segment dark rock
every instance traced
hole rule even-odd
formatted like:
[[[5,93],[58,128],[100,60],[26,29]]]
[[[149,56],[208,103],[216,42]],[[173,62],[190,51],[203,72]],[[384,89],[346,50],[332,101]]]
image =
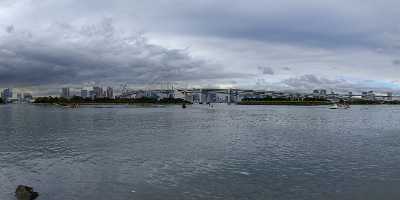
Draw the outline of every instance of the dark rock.
[[[39,195],[38,193],[33,191],[33,188],[29,187],[30,186],[19,185],[16,190],[15,193],[15,197],[16,195],[17,200],[32,200],[36,199]]]

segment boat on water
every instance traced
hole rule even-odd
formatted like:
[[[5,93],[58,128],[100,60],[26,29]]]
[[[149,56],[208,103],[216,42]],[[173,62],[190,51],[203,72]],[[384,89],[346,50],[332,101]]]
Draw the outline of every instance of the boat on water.
[[[81,106],[78,104],[65,104],[61,106],[63,106],[63,108],[78,108]]]
[[[339,106],[336,104],[335,104],[331,106],[330,105],[329,109],[339,109]]]
[[[329,109],[349,109],[350,107],[350,105],[348,104],[339,104],[335,103],[335,104],[329,107]]]

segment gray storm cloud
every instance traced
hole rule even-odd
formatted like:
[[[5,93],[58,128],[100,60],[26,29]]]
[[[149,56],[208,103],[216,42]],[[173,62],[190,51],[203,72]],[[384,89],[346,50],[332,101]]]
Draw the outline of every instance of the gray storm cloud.
[[[364,91],[375,90],[373,91],[383,92],[392,91],[399,92],[399,90],[391,88],[389,91],[388,87],[383,87],[378,85],[374,85],[372,80],[352,81],[352,82],[345,79],[329,79],[322,77],[318,77],[317,75],[309,74],[305,74],[307,75],[298,76],[286,79],[280,82],[285,86],[285,89],[308,91],[315,89],[331,89],[335,91],[344,92],[352,91],[353,92],[360,93]]]
[[[185,50],[169,49],[156,45],[149,44],[144,36],[140,34],[124,34],[116,30],[111,19],[105,19],[99,23],[76,27],[69,24],[54,24],[48,27],[44,34],[24,31],[19,32],[13,25],[7,26],[4,30],[6,34],[0,37],[1,48],[0,53],[0,84],[23,84],[27,85],[60,84],[70,84],[90,81],[103,82],[123,82],[135,84],[149,84],[166,81],[192,81],[234,77],[240,75],[232,73],[223,73],[217,70],[218,66],[209,64],[203,60],[192,58]]]
[[[270,67],[258,67],[258,68],[262,74],[267,75],[273,75],[275,74],[274,70]]]

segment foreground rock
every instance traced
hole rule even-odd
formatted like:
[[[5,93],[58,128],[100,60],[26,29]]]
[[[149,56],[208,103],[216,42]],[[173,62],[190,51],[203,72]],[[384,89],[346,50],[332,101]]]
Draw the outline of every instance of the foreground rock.
[[[32,200],[36,199],[39,195],[38,193],[33,191],[33,188],[29,187],[30,186],[19,185],[16,190],[15,193],[15,197],[16,195],[17,200]]]

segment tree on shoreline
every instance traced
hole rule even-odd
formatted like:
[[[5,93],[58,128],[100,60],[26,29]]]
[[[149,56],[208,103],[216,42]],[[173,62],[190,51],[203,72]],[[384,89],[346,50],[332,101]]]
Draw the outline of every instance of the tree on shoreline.
[[[138,104],[142,103],[159,104],[181,104],[183,103],[190,104],[191,102],[186,101],[182,99],[168,98],[166,98],[158,100],[155,98],[145,97],[134,99],[128,99],[118,98],[114,99],[104,98],[95,98],[97,99],[85,98],[75,96],[69,99],[60,97],[54,97],[50,96],[48,97],[40,97],[36,99],[34,103],[55,104],[62,104],[60,105],[69,104],[96,104],[96,103],[100,104],[104,103],[117,104]]]

